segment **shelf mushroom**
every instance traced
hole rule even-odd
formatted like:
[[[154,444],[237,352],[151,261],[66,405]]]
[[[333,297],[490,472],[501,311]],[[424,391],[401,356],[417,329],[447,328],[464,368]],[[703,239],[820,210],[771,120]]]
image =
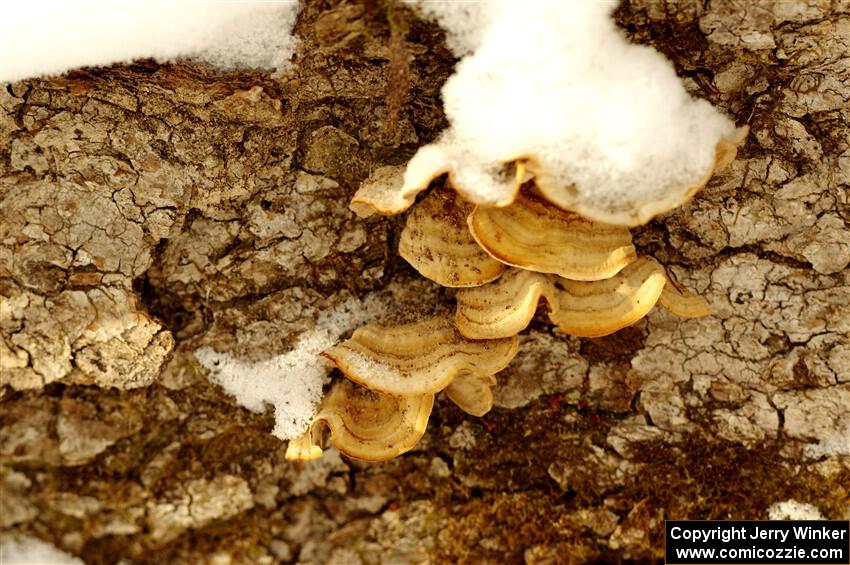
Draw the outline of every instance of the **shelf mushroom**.
[[[290,442],[284,457],[291,460],[312,460],[321,456],[324,428],[330,429],[330,443],[346,456],[365,461],[383,461],[393,458],[413,448],[424,434],[434,401],[433,394],[416,395],[399,397],[381,394],[367,389],[347,380],[340,380],[334,384],[323,400],[320,408],[306,433]]]

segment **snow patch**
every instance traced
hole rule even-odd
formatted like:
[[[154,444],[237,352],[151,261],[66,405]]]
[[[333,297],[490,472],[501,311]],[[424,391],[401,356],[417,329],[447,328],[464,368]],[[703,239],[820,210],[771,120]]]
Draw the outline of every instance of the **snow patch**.
[[[219,353],[208,347],[195,351],[195,358],[210,371],[209,380],[219,385],[241,405],[254,412],[263,412],[268,405],[274,407],[275,419],[274,435],[283,440],[293,439],[306,431],[316,411],[333,365],[318,354],[337,343],[343,334],[382,315],[385,310],[383,302],[377,295],[370,295],[362,300],[351,298],[319,314],[315,328],[301,334],[293,349],[287,353],[256,363],[242,361],[226,353]]]
[[[430,2],[426,0],[420,0],[414,3],[421,15],[428,19],[435,20],[446,32],[446,44],[456,57],[463,57],[471,54],[478,48],[482,41],[486,30],[497,12],[488,2]]]
[[[415,4],[423,15],[434,19],[447,30],[448,46],[458,55],[467,54],[441,91],[450,128],[435,145],[423,147],[410,163],[404,185],[414,186],[422,168],[438,154],[447,163],[457,184],[476,202],[493,205],[506,203],[508,184],[500,176],[500,162],[526,157],[536,158],[550,185],[568,197],[572,208],[601,221],[640,223],[656,212],[660,203],[679,204],[713,167],[717,142],[735,135],[734,124],[703,100],[694,99],[686,92],[671,63],[651,48],[629,43],[609,16],[619,2],[585,2],[552,0],[529,3],[507,0],[479,3],[430,2],[418,0]]]
[[[13,2],[4,7],[4,24],[0,30],[0,82],[9,82],[41,76],[58,74],[77,67],[105,65],[142,58],[153,58],[161,62],[186,57],[226,70],[236,68],[285,69],[297,43],[291,33],[300,5],[298,0],[230,1],[222,0],[132,0],[117,2],[110,0],[40,0],[29,2]]]
[[[0,538],[0,564],[9,565],[83,565],[83,561],[63,552],[51,544],[35,537],[8,535]]]
[[[823,520],[825,519],[817,507],[807,503],[802,503],[792,499],[786,501],[775,503],[768,508],[768,516],[769,520]]]

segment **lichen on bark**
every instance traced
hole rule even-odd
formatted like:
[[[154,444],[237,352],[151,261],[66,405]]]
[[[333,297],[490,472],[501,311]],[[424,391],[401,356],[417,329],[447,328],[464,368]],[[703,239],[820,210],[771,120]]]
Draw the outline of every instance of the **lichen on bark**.
[[[13,84],[0,97],[0,529],[35,535],[91,562],[166,560],[170,562],[301,562],[498,561],[540,563],[660,556],[664,518],[766,518],[770,505],[792,499],[813,505],[827,518],[850,518],[850,228],[850,59],[850,5],[841,1],[772,2],[631,0],[618,9],[617,20],[634,41],[654,46],[672,60],[687,87],[752,129],[738,159],[690,203],[634,232],[638,250],[668,265],[681,282],[709,299],[713,316],[685,322],[662,312],[604,339],[576,339],[554,334],[541,317],[522,338],[521,354],[499,377],[495,410],[479,421],[438,400],[427,436],[413,452],[395,461],[369,466],[345,460],[332,450],[314,464],[285,462],[283,445],[269,434],[273,418],[246,412],[207,380],[190,352],[207,345],[253,362],[286,352],[323,309],[389,286],[409,315],[447,310],[453,295],[421,279],[396,256],[399,219],[358,219],[346,206],[357,185],[378,167],[401,164],[446,126],[437,94],[455,65],[437,28],[405,14],[408,94],[397,115],[387,82],[401,66],[384,3],[307,2],[295,30],[301,41],[292,74],[278,79],[254,71],[219,74],[198,65],[140,62]]]

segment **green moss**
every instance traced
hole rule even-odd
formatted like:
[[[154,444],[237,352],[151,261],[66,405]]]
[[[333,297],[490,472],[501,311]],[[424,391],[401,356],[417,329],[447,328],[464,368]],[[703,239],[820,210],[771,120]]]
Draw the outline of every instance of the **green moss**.
[[[544,398],[521,412],[494,411],[486,417],[495,425],[491,431],[476,427],[477,445],[470,451],[452,450],[456,475],[463,477],[462,485],[455,481],[451,496],[435,499],[445,522],[436,549],[438,561],[471,562],[488,558],[508,562],[522,562],[524,551],[542,543],[558,556],[580,561],[624,558],[623,549],[615,556],[593,532],[571,522],[570,515],[580,509],[606,508],[649,534],[644,545],[627,549],[629,559],[654,560],[663,555],[663,519],[765,519],[768,506],[790,498],[816,505],[827,517],[837,517],[850,503],[850,469],[827,481],[809,466],[794,464],[780,457],[780,444],[765,444],[752,449],[701,434],[686,435],[678,444],[656,441],[632,445],[639,471],[633,477],[617,481],[590,463],[591,445],[610,452],[605,439],[616,418],[609,414],[566,407],[553,410]],[[554,461],[573,468],[567,491],[562,490],[546,472]],[[459,423],[464,417],[450,414],[446,421]],[[493,551],[479,543],[488,538],[486,545],[501,548]],[[628,517],[639,504],[640,511]]]

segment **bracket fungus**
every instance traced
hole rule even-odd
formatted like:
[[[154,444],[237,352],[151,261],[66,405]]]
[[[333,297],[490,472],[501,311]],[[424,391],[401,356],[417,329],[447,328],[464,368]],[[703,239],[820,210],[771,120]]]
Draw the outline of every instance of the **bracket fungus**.
[[[458,288],[454,319],[434,319],[391,327],[370,324],[322,354],[338,367],[349,381],[335,385],[307,434],[290,445],[289,457],[314,458],[321,450],[320,422],[331,428],[331,442],[352,457],[379,461],[409,449],[424,431],[434,394],[442,391],[464,411],[480,417],[492,408],[495,375],[507,366],[518,350],[517,335],[531,323],[544,297],[549,320],[563,333],[584,337],[601,337],[641,320],[658,302],[676,316],[697,317],[711,313],[706,300],[682,288],[656,259],[638,256],[629,229],[686,202],[735,156],[748,131],[686,92],[670,63],[649,48],[630,44],[610,18],[614,3],[541,1],[532,9],[520,2],[501,0],[460,8],[453,4],[415,0],[411,5],[446,28],[450,48],[463,60],[441,91],[450,127],[434,142],[419,148],[406,165],[377,168],[355,193],[349,207],[359,216],[402,214],[441,176],[447,179],[418,202],[410,213],[400,239],[399,252],[421,275],[443,286]]]
[[[348,379],[334,385],[306,434],[290,443],[286,457],[308,461],[321,455],[324,426],[331,430],[330,442],[350,457],[378,462],[410,450],[424,432],[435,394],[443,390],[451,401],[471,415],[482,416],[492,408],[495,375],[509,364],[518,350],[518,335],[532,320],[543,297],[548,307],[548,318],[561,332],[580,337],[602,337],[639,321],[658,303],[676,315],[693,318],[710,313],[706,300],[682,288],[653,257],[638,257],[628,228],[594,221],[555,206],[535,192],[536,181],[525,179],[522,167],[517,167],[514,181],[519,196],[504,208],[471,204],[451,181],[427,194],[410,213],[400,239],[399,252],[419,273],[445,287],[457,287],[455,319],[437,318],[393,326],[370,324],[355,330],[351,338],[322,352]],[[359,215],[400,212],[416,196],[383,191],[389,179],[399,180],[399,168],[374,174],[350,204]]]
[[[495,375],[509,364],[519,348],[517,336],[532,321],[542,296],[547,303],[549,320],[562,332],[581,337],[605,336],[640,320],[659,302],[673,314],[692,318],[709,314],[708,303],[681,287],[653,257],[638,257],[627,229],[592,221],[546,203],[526,186],[513,205],[499,209],[471,205],[445,187],[432,190],[409,215],[400,243],[400,254],[424,276],[444,286],[459,287],[454,320],[438,317],[394,326],[370,324],[357,329],[349,339],[322,352],[347,378],[333,385],[306,433],[290,442],[286,456],[299,461],[320,457],[327,427],[330,431],[329,441],[347,456],[368,461],[384,461],[412,449],[424,433],[436,393],[443,391],[462,411],[481,417],[492,408]],[[363,200],[351,206],[366,211],[377,209]]]
[[[434,319],[392,327],[369,325],[357,329],[350,339],[323,352],[348,378],[335,383],[323,400],[318,413],[304,434],[290,442],[285,457],[292,460],[312,460],[321,456],[326,428],[330,429],[330,443],[349,457],[367,461],[384,461],[410,450],[424,434],[436,393],[444,389],[451,400],[468,413],[481,416],[491,409],[493,400],[491,387],[495,382],[494,374],[508,365],[517,352],[517,336],[499,340],[470,340],[463,337],[448,319]]]
[[[553,273],[572,280],[591,281],[606,279],[614,275],[637,258],[629,230],[621,226],[611,226],[588,220],[575,213],[558,208],[532,192],[527,184],[512,205],[500,208],[477,206],[468,217],[469,230],[477,243],[494,258],[508,265],[545,273]]]
[[[638,257],[628,228],[589,220],[574,212],[558,208],[535,192],[536,181],[528,181],[518,166],[515,180],[519,196],[506,207],[488,207],[467,202],[451,181],[425,195],[409,215],[399,243],[399,253],[422,275],[446,287],[457,287],[455,319],[435,318],[394,326],[371,324],[357,329],[349,339],[322,352],[349,380],[334,385],[306,434],[290,443],[287,458],[309,460],[321,455],[324,425],[331,429],[330,442],[349,457],[379,462],[411,449],[424,432],[434,395],[441,391],[462,410],[479,417],[492,409],[495,375],[509,364],[518,350],[517,335],[527,327],[537,311],[541,297],[547,302],[549,320],[563,333],[581,337],[602,337],[639,321],[658,303],[677,316],[696,317],[710,313],[706,300],[682,288],[653,257]],[[383,191],[389,178],[398,181],[399,168],[376,173],[350,204],[359,215],[400,212],[415,196]]]
[[[410,395],[433,394],[447,387],[458,374],[486,376],[494,374],[507,366],[517,352],[517,340],[515,336],[494,340],[471,340],[463,336],[448,319],[436,318],[429,320],[392,327],[369,325],[357,329],[350,339],[325,351],[322,355],[330,360],[351,380],[374,391],[394,395]]]
[[[461,200],[454,191],[445,188],[433,190],[416,206],[409,216],[399,242],[399,255],[406,260],[423,276],[445,287],[466,287],[482,285],[499,277],[504,272],[506,265],[492,257],[478,245],[467,227],[467,219],[472,211],[473,206]]]
[[[382,461],[391,459],[411,449],[424,434],[434,401],[433,394],[398,396],[384,395],[359,386],[349,381],[342,380],[335,383],[323,400],[319,410],[306,433],[290,442],[284,457],[291,460],[310,460],[318,458],[321,454],[325,427],[330,430],[330,441],[339,451],[352,458],[367,461]]]
[[[348,206],[356,215],[362,218],[366,218],[376,214],[386,216],[398,215],[406,210],[413,204],[416,194],[408,195],[401,191],[395,189],[403,183],[404,173],[404,167],[396,166],[385,166],[377,169],[361,184]]]
[[[521,332],[532,321],[541,297],[545,298],[549,309],[549,319],[564,333],[581,337],[601,337],[633,324],[644,317],[658,301],[672,313],[684,317],[697,317],[709,314],[708,304],[702,298],[683,290],[667,276],[664,267],[652,258],[642,257],[629,265],[613,277],[599,281],[576,281],[529,271],[512,269],[495,284],[458,292],[455,325],[464,336],[473,339],[493,339],[504,338]]]
[[[667,280],[664,267],[652,258],[642,257],[625,268],[615,276],[605,280],[592,282],[573,281],[561,278],[554,282],[556,292],[550,317],[562,332],[580,337],[601,337],[633,324],[645,316],[658,301]]]
[[[549,303],[554,293],[553,285],[549,276],[536,272],[517,269],[511,269],[495,283],[484,287],[462,290],[456,295],[457,305],[455,324],[461,334],[472,339],[496,339],[517,334],[527,327],[537,310],[539,299],[546,294]]]

